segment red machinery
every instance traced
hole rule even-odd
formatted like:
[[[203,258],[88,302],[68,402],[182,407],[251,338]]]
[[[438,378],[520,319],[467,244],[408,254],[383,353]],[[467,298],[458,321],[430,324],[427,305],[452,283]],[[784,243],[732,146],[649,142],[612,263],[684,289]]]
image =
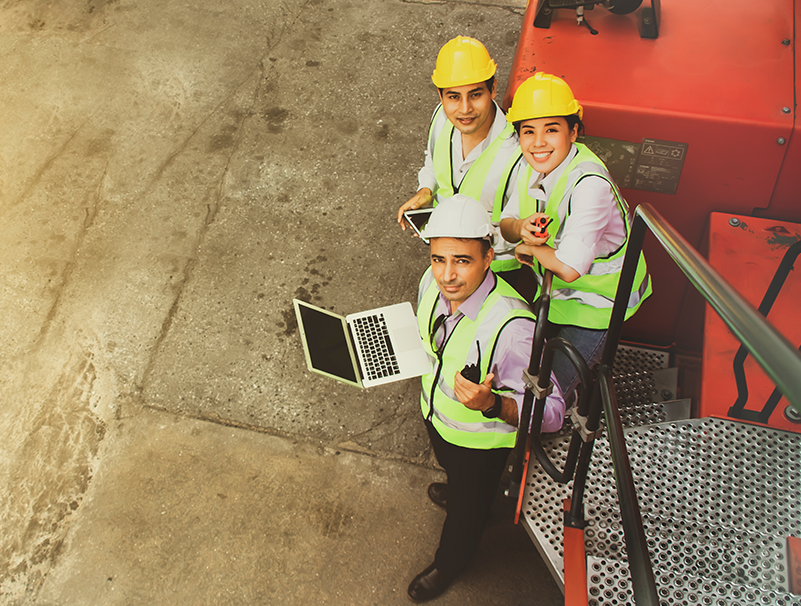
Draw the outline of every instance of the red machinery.
[[[563,76],[583,105],[588,146],[603,158],[631,206],[650,202],[695,247],[701,249],[712,211],[801,222],[801,140],[795,120],[796,113],[798,49],[795,45],[794,18],[801,23],[801,5],[791,0],[748,1],[744,0],[713,1],[671,0],[661,7],[657,2],[626,15],[614,14],[602,6],[584,8],[584,19],[592,28],[577,25],[576,1],[550,0],[550,6],[570,5],[574,8],[548,8],[548,1],[529,2],[504,104],[507,108],[518,85],[537,70]],[[654,295],[626,325],[624,336],[630,340],[700,352],[704,316],[700,296],[689,295],[686,281],[674,264],[651,242],[646,241],[646,256],[654,284]],[[657,12],[658,38],[640,37],[643,10]],[[533,26],[538,9],[551,12],[548,29]]]
[[[584,108],[585,143],[604,161],[632,207],[648,202],[695,248],[707,254],[710,264],[794,345],[801,345],[801,281],[791,265],[801,251],[801,139],[796,122],[800,58],[794,28],[801,20],[801,0],[703,0],[665,0],[607,0],[590,10],[591,0],[529,0],[504,104],[508,108],[518,86],[536,71],[563,76]],[[652,553],[665,549],[654,562],[661,597],[686,596],[682,603],[702,603],[694,592],[700,581],[681,586],[689,570],[670,567],[669,562],[688,562],[691,569],[707,555],[692,556],[698,539],[681,535],[682,524],[709,524],[700,534],[718,536],[737,524],[714,515],[734,503],[749,503],[744,509],[757,527],[767,503],[780,498],[768,488],[754,490],[754,486],[774,486],[773,471],[760,471],[764,485],[754,481],[754,461],[744,456],[757,451],[762,460],[781,460],[783,470],[794,457],[782,459],[776,444],[796,443],[797,434],[707,418],[632,429],[625,441],[648,459],[637,482],[648,497],[642,503]],[[624,326],[624,339],[695,356],[703,353],[698,417],[725,417],[801,433],[801,414],[792,410],[715,313],[705,314],[704,301],[654,238],[645,237],[645,254],[653,281],[653,295]],[[618,524],[597,494],[582,497],[600,521],[590,532],[548,516],[563,493],[553,475],[536,469],[520,494],[530,534],[564,584],[566,605],[586,606],[590,595],[595,603],[631,603],[628,571],[619,576],[611,541],[600,546],[596,539]],[[790,522],[776,532],[779,549],[762,568],[769,569],[787,553],[790,587],[781,580],[760,601],[773,604],[780,592],[801,592],[801,544]],[[643,525],[637,538],[638,510],[619,518],[630,523],[625,542],[646,550]],[[639,573],[640,595],[648,599],[650,562]],[[732,484],[704,479],[710,465],[720,469]],[[637,505],[637,496],[623,495],[617,469],[618,502]],[[743,547],[740,541],[720,551],[720,562]],[[561,532],[563,555],[548,551]],[[722,596],[735,581],[729,579],[715,590]],[[793,505],[777,510],[783,525]],[[549,445],[556,453],[566,443],[555,438]],[[747,560],[762,566],[758,549]],[[683,444],[681,435],[699,437]],[[744,603],[757,603],[756,594],[751,595]],[[587,486],[604,484],[595,477]]]

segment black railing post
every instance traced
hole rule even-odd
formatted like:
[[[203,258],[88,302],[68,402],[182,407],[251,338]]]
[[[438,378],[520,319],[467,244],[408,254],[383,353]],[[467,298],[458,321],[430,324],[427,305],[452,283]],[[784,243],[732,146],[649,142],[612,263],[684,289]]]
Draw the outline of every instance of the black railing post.
[[[612,368],[631,291],[635,276],[646,228],[644,222],[636,216],[631,230],[611,317],[601,361],[601,364],[606,364]],[[593,446],[592,439],[582,445],[576,470],[570,513],[565,522],[571,526],[583,527],[583,497]],[[587,432],[594,432],[598,430],[603,407],[600,390],[596,387],[593,391],[587,416]]]
[[[636,274],[639,258],[642,248],[647,227],[639,215],[635,213],[633,224],[630,233],[623,265],[619,280],[605,345],[600,364],[605,364],[613,368],[616,354],[632,288]]]
[[[549,458],[543,447],[540,432],[547,397],[551,383],[550,378],[555,351],[560,350],[578,372],[582,389],[582,397],[579,404],[579,410],[582,415],[586,415],[588,396],[592,391],[592,382],[590,370],[578,351],[573,345],[561,338],[554,338],[545,343],[545,336],[550,299],[551,286],[553,274],[546,270],[539,299],[536,325],[529,368],[524,375],[526,387],[515,447],[510,485],[506,492],[507,497],[518,494],[522,485],[525,460],[530,428],[532,429],[530,448],[546,473],[557,482],[568,483],[573,476],[579,454],[579,446],[582,442],[579,430],[574,430],[563,469],[560,472]],[[538,395],[535,401],[533,385],[533,378],[536,377],[536,390]]]
[[[570,510],[565,517],[565,525],[577,528],[583,528],[586,524],[584,519],[583,504],[583,499],[594,442],[594,438],[582,442],[575,473]],[[603,406],[598,401],[600,397],[596,381],[593,385],[588,399],[590,403],[586,426],[587,432],[595,433],[598,429],[600,422],[600,414]]]
[[[506,496],[513,496],[518,494],[523,481],[523,477],[530,425],[534,399],[533,390],[528,387],[529,382],[532,377],[538,377],[537,386],[541,389],[546,389],[550,383],[550,368],[547,375],[541,376],[540,361],[542,357],[550,299],[551,284],[553,275],[550,271],[546,271],[540,290],[539,302],[536,311],[537,317],[529,366],[523,378],[527,385],[521,410],[514,452],[510,484],[506,491]]]
[[[574,428],[563,468],[560,472],[547,455],[542,443],[541,435],[537,433],[532,433],[531,440],[531,450],[534,454],[546,473],[554,480],[560,483],[568,483],[573,476],[579,452],[579,446],[582,442],[579,430]],[[542,363],[540,367],[540,377],[545,376],[550,377],[555,351],[560,351],[577,370],[582,388],[582,394],[590,393],[592,388],[591,373],[586,363],[576,348],[566,340],[557,337],[549,340],[545,346]],[[536,400],[532,422],[532,427],[541,426],[546,402],[544,398]],[[582,401],[587,399],[582,396]]]

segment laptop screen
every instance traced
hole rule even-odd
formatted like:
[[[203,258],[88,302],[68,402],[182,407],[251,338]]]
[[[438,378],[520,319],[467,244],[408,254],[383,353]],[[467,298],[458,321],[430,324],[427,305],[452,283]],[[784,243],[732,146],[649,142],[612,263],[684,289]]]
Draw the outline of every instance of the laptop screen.
[[[304,339],[310,365],[313,369],[325,374],[353,383],[358,383],[353,364],[353,355],[349,347],[346,334],[347,327],[341,317],[327,313],[323,310],[310,307],[299,303],[297,307],[302,323],[302,330],[305,335]]]

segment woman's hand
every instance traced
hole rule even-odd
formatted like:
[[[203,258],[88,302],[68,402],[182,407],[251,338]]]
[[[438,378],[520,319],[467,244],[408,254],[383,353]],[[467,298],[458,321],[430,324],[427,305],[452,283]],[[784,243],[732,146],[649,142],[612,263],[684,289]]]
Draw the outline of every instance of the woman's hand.
[[[535,258],[534,253],[534,246],[522,243],[515,248],[515,259],[522,264],[533,267]]]
[[[533,246],[538,246],[545,243],[548,239],[547,226],[551,221],[550,217],[544,213],[534,213],[521,221],[519,232],[520,237],[523,243]]]

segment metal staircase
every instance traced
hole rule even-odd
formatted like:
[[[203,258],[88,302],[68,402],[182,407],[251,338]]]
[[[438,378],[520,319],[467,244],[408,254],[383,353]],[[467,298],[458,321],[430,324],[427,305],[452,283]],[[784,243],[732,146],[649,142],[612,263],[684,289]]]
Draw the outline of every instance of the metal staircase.
[[[677,401],[658,402],[672,387],[664,381],[666,356],[653,351],[649,370],[616,374],[615,382],[620,397],[619,403],[660,604],[688,606],[699,604],[742,606],[757,604],[789,606],[801,604],[801,596],[789,593],[786,537],[801,535],[801,435],[720,419],[665,419],[683,406],[671,406]],[[597,606],[634,604],[608,442],[604,436],[596,439],[584,497],[587,526],[584,530],[589,604]],[[537,464],[529,466],[521,519],[558,582],[564,586],[562,501],[572,492],[572,483],[558,485]],[[564,464],[569,437],[562,432],[543,442],[555,464]],[[631,352],[622,347],[614,371],[628,365]],[[647,359],[638,351],[633,363]]]
[[[509,494],[519,494],[521,519],[564,592],[568,606],[675,605],[801,605],[801,435],[754,424],[719,418],[690,419],[690,401],[676,399],[678,370],[667,367],[667,354],[640,349],[618,347],[624,315],[646,229],[650,230],[686,276],[799,413],[801,409],[801,354],[770,324],[764,320],[649,204],[636,209],[604,350],[598,369],[593,374],[571,344],[557,338],[544,343],[542,323],[538,321],[529,369],[524,374],[527,388],[518,436],[530,436],[530,451],[525,440],[517,440]],[[567,356],[579,372],[583,393],[564,431],[548,436],[528,432],[528,418],[535,428],[540,424],[555,350]],[[549,272],[544,272],[537,317],[547,319],[551,285]]]

